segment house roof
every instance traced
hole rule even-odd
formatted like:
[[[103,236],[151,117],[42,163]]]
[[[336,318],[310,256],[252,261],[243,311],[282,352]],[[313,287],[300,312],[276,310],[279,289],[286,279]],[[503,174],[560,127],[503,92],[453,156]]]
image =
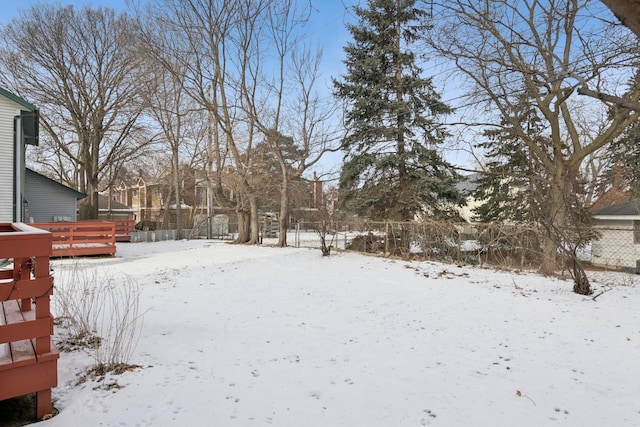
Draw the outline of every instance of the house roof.
[[[123,204],[115,200],[111,200],[111,211],[120,211],[135,212],[135,210],[131,207]],[[99,204],[99,211],[107,211],[109,208],[109,195],[99,194],[98,198]]]
[[[461,180],[455,185],[458,191],[465,195],[469,195],[475,191],[478,186],[478,180],[482,179],[483,173],[474,173],[469,175],[463,176]]]
[[[0,87],[0,95],[1,95],[15,102],[24,108],[32,112],[37,110],[37,108],[32,104],[12,93]]]
[[[592,211],[593,217],[621,217],[640,216],[640,199],[636,199],[627,202],[606,207],[598,209]]]
[[[42,181],[47,182],[56,186],[63,190],[75,195],[76,199],[82,199],[88,196],[86,194],[78,191],[49,178],[46,176],[39,173],[28,168],[25,169],[26,174],[30,174],[34,176],[38,179]]]

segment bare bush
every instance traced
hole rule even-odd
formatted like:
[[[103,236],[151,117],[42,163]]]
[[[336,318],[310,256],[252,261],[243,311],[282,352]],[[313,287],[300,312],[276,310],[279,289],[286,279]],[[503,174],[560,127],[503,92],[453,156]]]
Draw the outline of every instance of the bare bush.
[[[140,335],[142,315],[139,311],[140,287],[134,279],[122,273],[102,272],[95,268],[76,262],[68,269],[62,270],[55,275],[56,293],[54,304],[58,326],[67,330],[58,346],[63,350],[88,349],[95,362],[94,370],[105,371],[119,370],[128,365]]]
[[[329,256],[333,247],[335,239],[337,234],[335,230],[331,226],[331,222],[322,221],[318,227],[317,227],[316,231],[320,239],[320,248],[323,256]],[[329,235],[330,239],[328,240]]]
[[[343,228],[351,230],[351,240],[345,243],[345,249],[356,251],[383,254],[387,256],[397,256],[408,259],[434,260],[521,270],[540,268],[542,253],[540,238],[540,229],[536,225],[509,223],[463,223],[425,220],[418,222],[364,222],[357,227],[342,223]]]

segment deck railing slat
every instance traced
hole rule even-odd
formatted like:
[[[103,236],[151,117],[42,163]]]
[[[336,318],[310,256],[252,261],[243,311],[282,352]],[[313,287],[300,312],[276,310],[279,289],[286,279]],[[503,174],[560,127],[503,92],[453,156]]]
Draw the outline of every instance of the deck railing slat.
[[[114,255],[116,251],[116,223],[112,221],[95,221],[62,222],[34,223],[33,226],[50,232],[52,236],[52,250],[51,255],[54,257],[67,257],[91,255]]]

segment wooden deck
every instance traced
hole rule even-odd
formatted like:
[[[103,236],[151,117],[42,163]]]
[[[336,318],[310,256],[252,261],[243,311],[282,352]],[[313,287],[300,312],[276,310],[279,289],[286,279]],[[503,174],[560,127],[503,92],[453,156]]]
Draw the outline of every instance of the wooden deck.
[[[119,220],[112,220],[115,224],[115,234],[116,242],[131,242],[131,235],[135,230],[135,220],[131,219],[121,219]]]
[[[3,223],[0,227],[0,260],[4,266],[0,268],[0,400],[11,398],[36,392],[36,417],[41,420],[46,414],[52,414],[51,389],[57,385],[57,360],[59,356],[51,340],[53,333],[53,320],[50,310],[50,296],[53,292],[53,279],[50,274],[49,265],[52,237],[50,233],[18,223],[9,224]]]
[[[62,222],[40,223],[31,224],[35,227],[49,231],[52,235],[52,257],[72,257],[94,255],[114,255],[116,252],[116,226],[114,221],[79,221],[77,222]]]

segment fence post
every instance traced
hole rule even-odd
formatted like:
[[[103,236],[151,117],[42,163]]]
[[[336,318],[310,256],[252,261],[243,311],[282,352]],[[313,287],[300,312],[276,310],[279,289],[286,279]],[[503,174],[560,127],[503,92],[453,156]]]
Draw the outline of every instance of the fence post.
[[[300,246],[300,222],[297,222],[296,224],[295,241],[295,245],[298,249]]]

